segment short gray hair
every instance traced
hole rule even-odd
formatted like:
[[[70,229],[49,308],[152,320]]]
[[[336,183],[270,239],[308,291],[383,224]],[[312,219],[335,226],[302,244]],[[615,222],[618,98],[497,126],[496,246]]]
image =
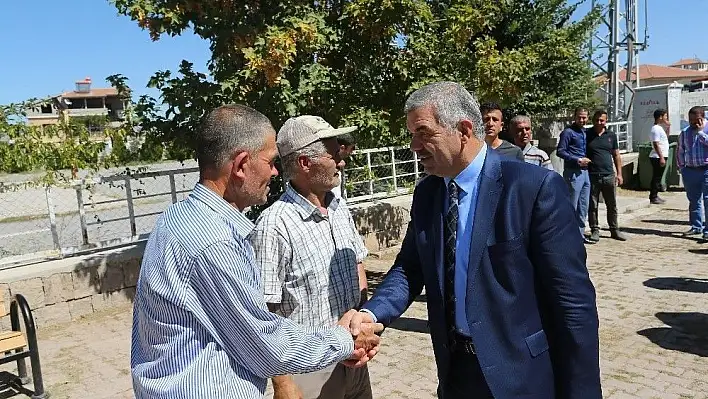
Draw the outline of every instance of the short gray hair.
[[[268,134],[275,133],[272,125],[267,117],[254,109],[243,105],[232,104],[218,107],[209,113],[204,119],[201,126],[196,135],[196,153],[200,169],[207,168],[219,168],[229,161],[236,151],[256,152],[264,147]]]
[[[511,125],[515,126],[521,123],[527,123],[531,126],[531,120],[528,116],[524,115],[516,115],[511,119],[510,124]]]
[[[326,147],[322,141],[316,141],[301,149],[300,149],[281,158],[281,164],[285,181],[290,181],[295,177],[299,167],[298,162],[298,158],[301,156],[305,156],[311,159],[315,159],[327,153],[328,152]]]
[[[484,139],[485,133],[481,113],[479,107],[479,103],[473,94],[468,91],[461,85],[455,82],[447,81],[430,83],[422,87],[417,90],[410,95],[405,104],[404,111],[407,114],[416,109],[426,106],[432,106],[439,123],[443,126],[449,128],[455,128],[461,120],[468,120],[472,122],[475,136],[479,139]]]

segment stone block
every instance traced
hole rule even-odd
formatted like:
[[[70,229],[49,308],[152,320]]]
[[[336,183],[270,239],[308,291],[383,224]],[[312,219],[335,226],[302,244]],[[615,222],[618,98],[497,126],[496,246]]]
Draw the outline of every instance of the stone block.
[[[122,264],[110,263],[109,264],[103,265],[98,268],[98,274],[100,282],[100,293],[106,293],[116,291],[124,288],[124,277]]]
[[[20,294],[24,296],[32,310],[42,307],[45,303],[45,296],[42,278],[36,277],[12,282],[9,284],[11,293],[13,295]]]
[[[94,294],[99,292],[99,283],[97,267],[87,267],[72,271],[73,299],[78,299],[93,295]]]
[[[58,302],[58,303],[40,308],[33,312],[37,326],[41,328],[52,325],[69,322],[71,321],[71,316],[69,306],[67,302]]]
[[[138,279],[140,270],[140,259],[132,259],[126,263],[123,267],[124,283],[124,287],[136,287]]]
[[[108,294],[104,294],[98,293],[100,294],[95,294],[91,296],[91,301],[94,312],[98,312],[106,310],[111,308],[111,303],[110,298]]]
[[[135,287],[129,287],[131,288],[126,288],[119,291],[114,292],[111,298],[112,306],[118,307],[121,306],[127,306],[132,304],[135,296],[135,291],[136,291]]]
[[[381,247],[380,247],[378,239],[376,235],[376,233],[372,232],[367,234],[362,237],[364,242],[365,247],[366,247],[369,252],[375,252],[379,251]]]
[[[83,298],[72,300],[68,302],[70,315],[72,320],[76,320],[86,315],[93,313],[92,297]]]
[[[56,273],[47,278],[43,278],[43,281],[45,293],[45,303],[49,305],[70,300],[74,298],[74,292],[72,275],[69,271],[65,273]]]

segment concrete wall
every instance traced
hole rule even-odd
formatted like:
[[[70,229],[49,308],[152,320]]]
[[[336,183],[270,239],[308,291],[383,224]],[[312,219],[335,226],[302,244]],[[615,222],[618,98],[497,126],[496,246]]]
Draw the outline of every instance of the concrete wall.
[[[45,262],[0,271],[0,331],[10,329],[9,315],[11,299],[14,294],[22,294],[30,304],[38,328],[74,320],[97,311],[131,303],[134,298],[145,242],[135,245],[61,260]],[[376,252],[399,243],[405,233],[409,217],[411,196],[405,196],[377,202],[352,205],[353,218],[369,251]]]

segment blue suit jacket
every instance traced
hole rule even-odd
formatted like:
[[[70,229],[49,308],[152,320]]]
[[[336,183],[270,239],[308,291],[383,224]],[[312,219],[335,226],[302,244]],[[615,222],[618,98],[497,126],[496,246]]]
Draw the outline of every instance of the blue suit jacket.
[[[586,266],[586,254],[564,179],[552,171],[500,156],[489,149],[482,171],[471,242],[468,277],[467,318],[479,361],[489,388],[496,399],[529,398],[579,398],[598,399],[602,398],[599,365],[598,320],[594,290]],[[388,325],[404,312],[425,286],[431,334],[440,384],[445,383],[450,358],[443,297],[442,217],[445,187],[442,177],[428,176],[415,189],[408,229],[395,263],[365,308],[373,312],[381,323]]]

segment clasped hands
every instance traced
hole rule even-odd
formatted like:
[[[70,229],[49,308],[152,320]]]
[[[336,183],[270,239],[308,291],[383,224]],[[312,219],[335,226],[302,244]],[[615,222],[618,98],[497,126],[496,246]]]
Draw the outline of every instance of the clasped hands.
[[[372,317],[367,313],[350,310],[341,317],[338,324],[346,329],[351,333],[354,340],[354,352],[350,358],[342,362],[346,366],[356,368],[362,367],[378,353],[380,344],[380,337],[376,334],[382,332],[384,327],[381,323],[374,323]]]

